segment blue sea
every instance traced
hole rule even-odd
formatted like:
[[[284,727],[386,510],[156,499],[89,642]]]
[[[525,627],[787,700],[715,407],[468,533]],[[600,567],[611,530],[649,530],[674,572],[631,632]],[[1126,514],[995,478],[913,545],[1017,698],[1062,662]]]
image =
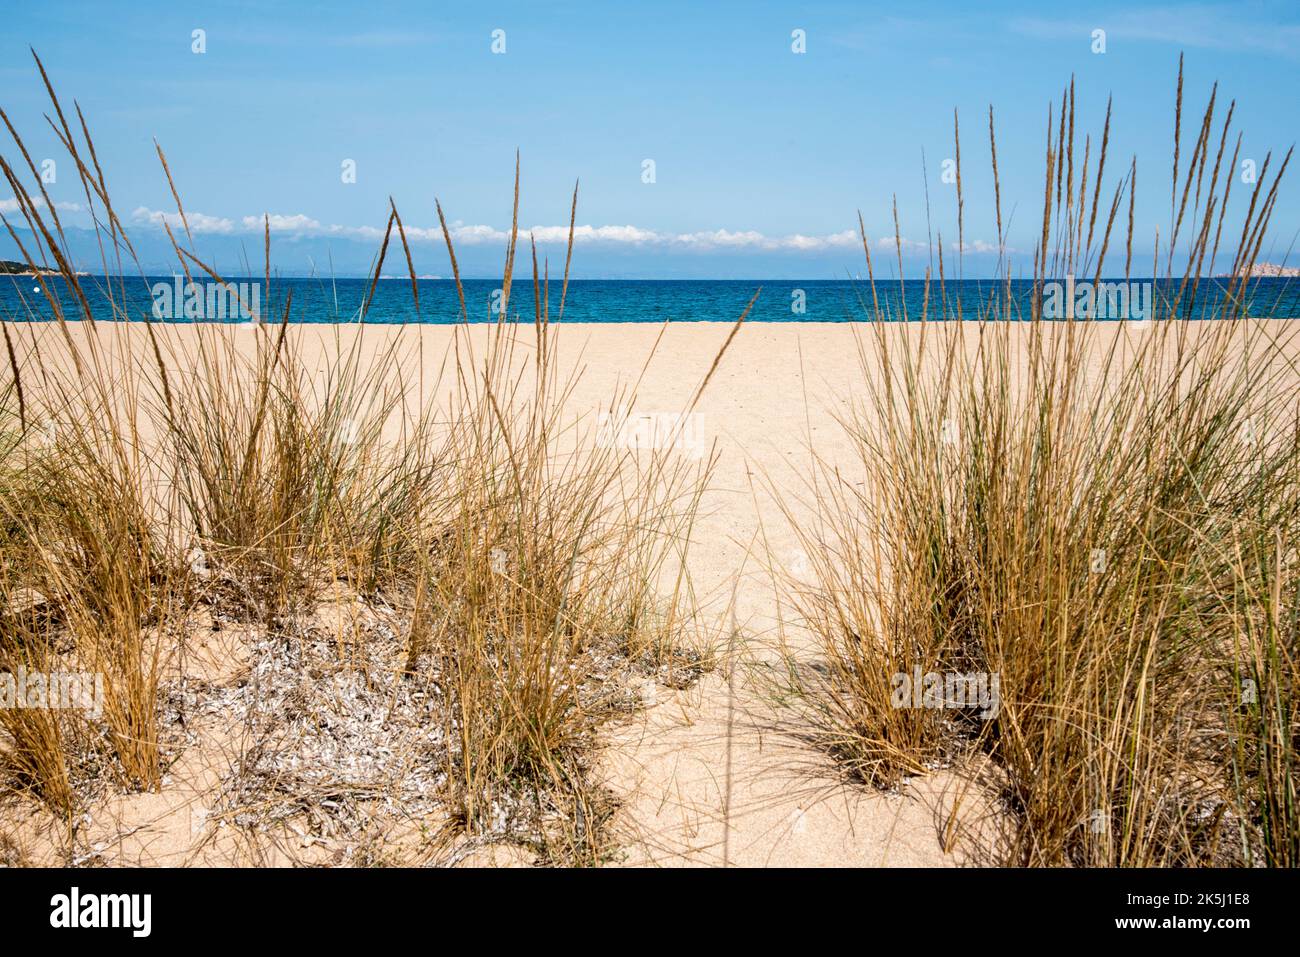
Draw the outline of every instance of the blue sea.
[[[569,283],[563,316],[564,322],[733,322],[762,287],[748,319],[760,322],[842,322],[870,318],[874,291],[867,280],[753,280],[574,280]],[[279,322],[287,296],[292,291],[291,322],[352,322],[360,319],[371,279],[272,278],[268,297],[259,277],[228,277],[228,282],[244,290],[246,306],[254,293],[265,317]],[[454,323],[461,317],[455,284],[449,279],[420,279],[418,309],[407,278],[380,278],[364,320],[373,323]],[[159,287],[178,288],[184,278],[163,276],[112,281],[112,300],[127,318],[185,322],[194,319],[241,321],[233,305],[228,315],[186,312],[182,301],[160,305]],[[956,316],[959,302],[963,317],[974,318],[1006,290],[997,280],[950,280],[928,287],[928,316]],[[1255,317],[1300,318],[1300,279],[1268,278],[1251,281],[1248,293],[1248,314]],[[32,277],[0,276],[0,320],[50,320],[54,315]],[[877,280],[874,292],[882,317],[898,320],[919,318],[926,303],[926,286],[923,280]],[[472,279],[463,281],[468,317],[473,323],[497,319],[501,280]],[[1194,318],[1212,318],[1221,313],[1226,280],[1202,279],[1194,302],[1185,295],[1179,311]],[[508,308],[510,318],[532,323],[536,301],[531,276],[514,281]],[[95,318],[110,318],[115,314],[104,278],[84,275],[80,280]],[[1034,285],[1029,279],[1011,281],[1012,314],[1028,318]],[[61,278],[47,279],[70,319],[83,316],[77,299]],[[561,283],[552,280],[549,290],[550,318],[554,322],[560,313]],[[1156,283],[1151,287],[1158,300],[1172,301],[1179,284]]]

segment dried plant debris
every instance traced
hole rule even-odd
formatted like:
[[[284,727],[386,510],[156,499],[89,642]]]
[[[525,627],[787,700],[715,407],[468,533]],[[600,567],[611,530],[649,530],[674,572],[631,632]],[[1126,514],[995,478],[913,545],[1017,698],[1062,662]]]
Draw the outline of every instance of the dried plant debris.
[[[442,671],[450,665],[443,653],[425,652],[410,667],[404,613],[358,598],[322,607],[310,616],[247,632],[249,667],[236,683],[204,685],[193,705],[196,713],[220,718],[236,729],[238,742],[208,818],[213,824],[286,841],[312,860],[337,865],[425,862],[454,865],[486,845],[509,844],[528,849],[536,863],[596,863],[610,856],[608,827],[617,803],[612,795],[592,782],[588,760],[600,723],[656,703],[653,688],[687,688],[707,666],[696,653],[629,659],[615,640],[586,654],[580,665],[569,666],[582,683],[575,698],[586,724],[585,746],[573,749],[552,781],[525,774],[497,789],[472,826],[456,817],[449,778],[462,766],[456,705]],[[394,841],[403,844],[399,854],[384,845]]]

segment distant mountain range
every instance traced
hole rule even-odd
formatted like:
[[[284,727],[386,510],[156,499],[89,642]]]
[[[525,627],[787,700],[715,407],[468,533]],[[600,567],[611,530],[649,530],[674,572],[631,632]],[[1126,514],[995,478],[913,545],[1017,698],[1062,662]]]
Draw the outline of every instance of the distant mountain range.
[[[747,279],[751,276],[838,279],[865,271],[861,246],[803,251],[721,247],[707,251],[681,251],[657,244],[578,242],[573,250],[572,277],[594,279]],[[271,273],[283,276],[331,278],[371,277],[381,241],[352,236],[272,234]],[[261,276],[265,270],[262,233],[196,233],[194,253],[222,276]],[[123,273],[168,276],[183,272],[170,241],[161,229],[139,224],[129,234],[139,261],[139,269],[124,248],[121,253]],[[97,274],[104,272],[103,257],[107,255],[109,272],[116,273],[118,265],[107,235],[97,236],[94,230],[64,224],[67,253],[75,268]],[[462,278],[501,278],[505,255],[504,242],[457,242],[455,253]],[[451,276],[446,247],[440,236],[410,240],[410,250],[417,275]],[[538,242],[539,272],[548,260],[552,282],[562,275],[567,249],[564,241]],[[405,277],[408,269],[398,236],[393,235],[382,272]],[[994,275],[997,256],[972,253],[965,260],[965,275]],[[520,232],[516,278],[532,274],[528,234]],[[927,258],[905,248],[904,261],[908,276],[923,276]],[[0,229],[0,259],[16,259],[21,256],[16,243]],[[14,227],[19,239],[30,251],[38,244],[26,229]],[[888,256],[889,267],[881,266],[880,279],[896,276],[896,260]]]

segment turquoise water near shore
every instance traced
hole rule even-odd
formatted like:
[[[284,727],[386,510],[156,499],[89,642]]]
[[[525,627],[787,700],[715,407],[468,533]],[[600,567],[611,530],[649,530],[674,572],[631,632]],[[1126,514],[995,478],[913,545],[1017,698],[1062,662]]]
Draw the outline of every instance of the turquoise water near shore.
[[[756,291],[763,288],[749,318],[761,322],[843,322],[871,317],[873,288],[867,280],[754,280],[576,280],[569,283],[564,312],[565,322],[734,322]],[[264,315],[279,320],[287,294],[292,291],[291,320],[305,322],[346,322],[358,320],[372,283],[369,279],[272,278],[269,297],[260,277],[231,277],[228,282],[256,284],[245,288],[246,299],[254,290]],[[925,308],[930,318],[956,317],[958,301],[964,318],[974,318],[1006,292],[1005,284],[995,280],[951,280],[926,286],[923,280],[877,280],[874,295],[882,317],[918,319]],[[409,278],[381,278],[365,316],[367,323],[453,323],[461,317],[456,287],[450,279],[423,279],[418,282],[420,304],[416,309]],[[158,283],[175,289],[175,276],[113,280],[111,297],[103,277],[85,276],[80,281],[95,318],[124,317],[137,320],[153,316]],[[1280,318],[1300,318],[1300,279],[1268,278],[1250,281],[1247,297],[1249,316]],[[0,276],[0,320],[50,320],[54,314],[32,277]],[[1226,279],[1202,279],[1193,298],[1190,289],[1183,293],[1178,312],[1193,318],[1213,318],[1223,313]],[[501,302],[500,280],[471,279],[463,283],[470,322],[495,320],[494,304]],[[510,317],[533,322],[536,298],[531,277],[514,281],[509,304]],[[1028,317],[1035,288],[1031,280],[1011,281],[1012,314]],[[68,318],[82,318],[78,298],[60,277],[49,282]],[[182,303],[159,313],[163,321],[187,321],[198,318],[240,321],[238,314],[186,314]],[[1151,286],[1157,301],[1172,302],[1179,294],[1179,283],[1157,283]],[[552,321],[559,315],[561,283],[552,280],[548,297]],[[1134,318],[1099,314],[1098,318]],[[1158,306],[1156,316],[1169,314]]]

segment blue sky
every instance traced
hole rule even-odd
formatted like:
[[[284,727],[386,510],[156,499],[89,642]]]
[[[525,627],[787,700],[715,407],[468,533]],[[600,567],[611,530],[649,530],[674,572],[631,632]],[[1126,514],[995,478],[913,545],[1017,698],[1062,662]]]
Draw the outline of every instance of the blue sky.
[[[573,179],[581,177],[577,276],[836,277],[861,270],[861,248],[846,237],[861,209],[873,237],[892,233],[891,198],[897,194],[908,269],[927,259],[926,186],[936,227],[955,242],[955,189],[941,180],[942,161],[952,156],[952,108],[961,116],[967,244],[995,244],[986,108],[995,105],[1003,201],[1016,267],[1028,271],[1040,204],[1047,105],[1075,73],[1080,125],[1099,134],[1108,94],[1116,97],[1106,194],[1134,152],[1139,162],[1138,249],[1168,217],[1174,83],[1179,51],[1185,51],[1187,112],[1198,118],[1214,79],[1236,103],[1245,159],[1285,150],[1297,139],[1300,9],[1293,3],[1052,6],[1041,3],[929,4],[799,3],[372,3],[10,3],[0,41],[0,99],[37,159],[61,155],[41,116],[49,107],[26,47],[39,51],[59,92],[85,111],[119,211],[130,211],[145,260],[163,261],[158,218],[175,211],[151,141],[163,144],[201,248],[228,268],[244,247],[258,260],[262,214],[275,217],[274,260],[283,273],[366,270],[392,194],[413,234],[421,273],[447,274],[432,204],[437,195],[456,229],[467,273],[485,276],[500,268],[502,231],[508,230],[515,149],[522,152],[521,223],[549,238],[566,225]],[[1300,203],[1285,185],[1265,252],[1280,262],[1300,225]],[[69,163],[60,165],[51,198],[69,207],[85,203]],[[966,275],[989,275],[996,257],[971,250]],[[1106,30],[1106,53],[1091,52],[1094,29]],[[342,183],[343,161],[356,161],[356,183]],[[791,51],[795,29],[806,31],[806,53]],[[191,52],[196,28],[206,32],[206,53]],[[505,54],[493,53],[493,30],[504,30]],[[642,182],[646,159],[655,161],[655,183]],[[544,244],[553,261],[563,248]]]

